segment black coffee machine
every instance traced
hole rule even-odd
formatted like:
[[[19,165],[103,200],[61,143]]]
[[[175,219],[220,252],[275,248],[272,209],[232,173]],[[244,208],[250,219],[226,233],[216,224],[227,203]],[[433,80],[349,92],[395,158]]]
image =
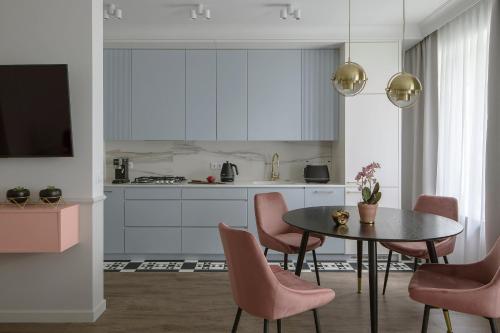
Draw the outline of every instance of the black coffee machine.
[[[129,162],[128,158],[115,158],[117,159],[113,159],[113,164],[115,171],[115,179],[111,182],[114,184],[130,183],[129,176]]]
[[[227,161],[223,164],[221,171],[221,173],[220,177],[222,182],[233,182],[235,177],[235,175],[233,169],[234,168],[236,172],[236,176],[237,175],[239,174],[238,169],[236,165]]]

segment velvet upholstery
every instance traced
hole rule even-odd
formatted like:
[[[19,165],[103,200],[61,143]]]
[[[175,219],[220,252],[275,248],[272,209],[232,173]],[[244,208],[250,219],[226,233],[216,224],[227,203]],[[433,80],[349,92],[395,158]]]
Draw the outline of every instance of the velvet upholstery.
[[[220,222],[219,230],[227,262],[231,288],[235,303],[243,310],[255,316],[269,320],[281,319],[310,310],[318,308],[328,303],[336,296],[333,290],[319,287],[296,276],[292,273],[284,270],[277,266],[270,267],[255,238],[249,232],[230,228],[224,224]]]
[[[288,254],[295,254],[299,252],[302,235],[302,231],[287,224],[282,220],[282,216],[289,211],[282,194],[277,192],[255,194],[255,211],[257,228],[260,244],[265,247],[280,252]],[[314,250],[323,244],[325,237],[318,235],[310,235],[306,251]]]
[[[494,246],[485,259],[477,263],[462,265],[423,264],[414,274],[409,285],[409,293],[411,298],[416,301],[427,305],[480,316],[491,318],[500,318],[500,238],[498,238]]]
[[[458,221],[458,203],[456,199],[451,197],[446,197],[425,195],[421,195],[417,200],[413,211],[434,214]],[[380,242],[384,247],[404,255],[421,259],[428,259],[429,257],[427,247],[425,242]],[[456,237],[451,237],[435,242],[436,253],[439,258],[451,254],[454,250]]]

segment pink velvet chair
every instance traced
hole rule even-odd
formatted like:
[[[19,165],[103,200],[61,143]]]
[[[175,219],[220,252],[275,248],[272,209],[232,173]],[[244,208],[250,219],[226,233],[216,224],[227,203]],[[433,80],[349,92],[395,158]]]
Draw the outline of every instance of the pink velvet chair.
[[[255,194],[255,207],[256,223],[260,244],[265,247],[264,254],[267,256],[268,249],[284,253],[284,269],[288,270],[288,254],[296,254],[299,252],[302,235],[301,231],[285,223],[281,218],[288,210],[286,203],[281,193],[275,192],[270,193]],[[323,244],[325,239],[324,236],[310,235],[307,247],[307,251],[312,251],[317,284],[320,285],[319,271],[317,265],[317,259],[315,250]]]
[[[462,265],[424,264],[415,272],[409,285],[409,293],[411,298],[417,302],[425,304],[422,332],[426,332],[429,318],[429,314],[431,307],[441,308],[484,317],[489,320],[492,333],[497,333],[495,318],[500,318],[500,238],[498,238],[494,246],[485,259],[477,263]],[[451,331],[451,324],[447,315],[448,330]]]
[[[298,277],[292,273],[284,270],[277,266],[269,266],[254,236],[243,230],[232,229],[220,222],[219,230],[228,266],[229,276],[233,297],[238,309],[233,326],[232,333],[236,332],[242,310],[257,317],[264,319],[264,332],[268,332],[269,320],[277,320],[278,332],[281,332],[281,319],[311,310],[314,314],[316,332],[320,332],[319,319],[316,309],[327,304],[334,299],[335,295],[333,290],[319,287]]]
[[[434,214],[458,221],[458,203],[456,199],[451,197],[434,196],[426,195],[421,195],[417,200],[413,211]],[[404,255],[415,258],[414,265],[414,272],[417,268],[419,259],[428,259],[429,257],[426,242],[381,242],[381,244],[389,250],[384,281],[383,294],[385,294],[388,280],[392,255],[393,251],[397,252]],[[451,254],[454,250],[456,238],[454,237],[451,237],[435,242],[436,253],[438,257],[443,257],[445,262],[448,263],[447,255]]]

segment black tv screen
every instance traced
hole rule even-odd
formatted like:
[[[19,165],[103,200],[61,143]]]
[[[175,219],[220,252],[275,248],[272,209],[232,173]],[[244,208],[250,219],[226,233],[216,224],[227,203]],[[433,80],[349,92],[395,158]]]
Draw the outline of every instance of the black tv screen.
[[[0,157],[64,157],[73,156],[68,74],[67,65],[0,65]]]

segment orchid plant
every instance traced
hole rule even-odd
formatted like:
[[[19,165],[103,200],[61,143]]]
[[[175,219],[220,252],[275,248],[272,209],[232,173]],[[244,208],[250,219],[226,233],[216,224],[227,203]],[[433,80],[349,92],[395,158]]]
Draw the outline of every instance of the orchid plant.
[[[356,175],[355,179],[359,190],[362,194],[362,198],[364,203],[373,205],[378,203],[381,198],[382,194],[380,191],[380,185],[375,177],[376,170],[381,168],[380,164],[373,161],[372,163],[362,168],[362,170]]]

